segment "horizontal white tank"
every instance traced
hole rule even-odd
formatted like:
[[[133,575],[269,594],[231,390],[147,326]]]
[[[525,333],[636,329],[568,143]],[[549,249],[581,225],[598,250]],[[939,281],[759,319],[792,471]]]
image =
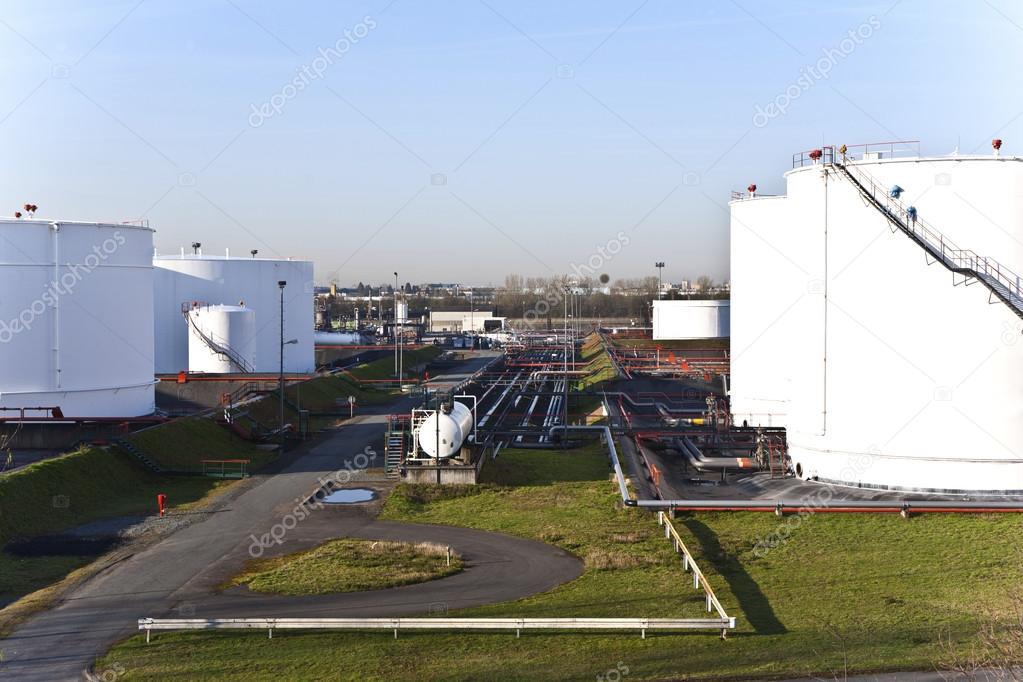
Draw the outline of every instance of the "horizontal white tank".
[[[909,490],[1005,493],[1023,491],[1023,325],[1016,313],[977,281],[967,286],[901,231],[895,230],[833,166],[816,165],[789,171],[786,197],[739,200],[732,203],[732,409],[738,423],[786,425],[791,458],[801,477],[858,486]],[[959,157],[859,160],[855,165],[886,188],[896,184],[904,189],[902,203],[917,207],[919,217],[960,247],[991,257],[1017,273],[1023,272],[1023,158]]]
[[[473,429],[473,417],[471,409],[462,403],[455,401],[450,413],[436,412],[425,420],[421,425],[419,431],[419,445],[429,458],[438,458],[438,442],[439,444],[439,459],[447,459],[458,455],[465,440]]]
[[[188,342],[189,362],[189,371],[199,373],[232,373],[253,372],[256,365],[256,318],[253,310],[240,306],[195,304],[187,313],[189,317],[189,338]]]
[[[730,335],[730,302],[726,300],[653,300],[653,340],[713,339],[726,338]]]
[[[314,346],[313,263],[306,261],[219,257],[187,254],[153,257],[156,339],[156,373],[175,373],[188,369],[188,329],[181,313],[182,303],[201,302],[213,304],[242,305],[254,311],[256,318],[256,372],[278,372],[280,363],[281,323],[281,293],[277,281],[287,281],[284,293],[284,341],[297,340],[284,348],[284,368],[286,372],[309,373],[315,370]]]
[[[0,218],[0,408],[59,407],[64,416],[99,417],[130,417],[151,414],[154,410],[154,350],[152,292],[152,229],[135,225]],[[34,411],[27,416],[48,416]]]
[[[363,345],[366,341],[362,334],[358,332],[326,332],[318,331],[314,333],[314,341],[316,346],[340,346]]]

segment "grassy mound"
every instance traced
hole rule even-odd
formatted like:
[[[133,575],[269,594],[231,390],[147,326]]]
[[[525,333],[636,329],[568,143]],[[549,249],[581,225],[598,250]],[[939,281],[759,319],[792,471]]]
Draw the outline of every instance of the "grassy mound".
[[[461,557],[453,553],[448,566],[445,547],[429,543],[412,543],[350,539],[341,539],[328,542],[308,551],[254,562],[241,574],[231,579],[226,586],[245,585],[257,592],[290,595],[311,595],[383,589],[428,581],[453,575],[464,569]]]

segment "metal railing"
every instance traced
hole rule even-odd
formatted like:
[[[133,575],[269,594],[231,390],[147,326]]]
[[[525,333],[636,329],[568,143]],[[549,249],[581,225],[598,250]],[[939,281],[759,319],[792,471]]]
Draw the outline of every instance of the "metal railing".
[[[716,610],[722,622],[727,624],[722,627],[722,638],[727,634],[727,629],[735,629],[735,618],[728,615],[720,602],[702,571],[698,566],[693,556],[664,511],[658,511],[658,523],[665,528],[665,537],[673,540],[675,552],[683,554],[683,570],[692,571],[693,575],[693,589],[701,587],[705,594],[707,612]]]
[[[182,312],[190,328],[213,353],[227,358],[229,362],[237,367],[241,373],[254,373],[254,368],[246,360],[239,355],[228,345],[226,340],[216,339],[213,334],[204,332],[199,326],[191,314],[192,307],[187,303],[182,303]]]
[[[853,158],[858,155],[862,158],[868,154],[877,154],[884,158],[892,158],[902,156],[920,156],[920,140],[904,140],[902,141],[889,141],[850,145],[846,145],[844,154],[840,154],[845,158]]]
[[[793,155],[792,164],[792,168],[799,168],[805,166],[824,163],[829,164],[834,161],[834,147],[826,146],[821,148],[799,152]]]
[[[952,271],[975,278],[982,282],[1019,315],[1023,318],[1023,280],[1020,275],[993,259],[959,247],[921,218],[912,216],[903,202],[892,196],[890,191],[879,184],[871,174],[854,164],[840,164],[835,164],[858,188],[863,195],[887,218],[922,246],[936,259]]]
[[[647,630],[664,631],[719,629],[734,627],[734,619],[711,618],[693,619],[641,618],[235,618],[213,619],[165,619],[139,618],[138,629],[146,632],[146,643],[151,642],[151,631],[212,630],[244,630],[248,629],[267,630],[268,638],[272,639],[274,630],[392,630],[395,640],[401,630],[515,630],[517,638],[524,630],[569,630],[638,631],[643,639]]]

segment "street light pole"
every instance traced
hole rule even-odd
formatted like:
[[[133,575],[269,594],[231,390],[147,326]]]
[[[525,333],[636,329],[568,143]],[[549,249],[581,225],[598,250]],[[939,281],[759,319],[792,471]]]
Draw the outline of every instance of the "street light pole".
[[[399,390],[400,388],[400,378],[398,366],[398,349],[397,326],[397,319],[398,315],[397,310],[397,291],[398,273],[394,271],[395,283],[393,298],[393,308],[394,310],[392,324],[392,335],[394,343],[394,371],[396,379],[399,381]]]
[[[395,271],[395,317],[396,331],[396,340],[398,352],[398,366],[399,392],[401,391],[403,376],[403,317],[400,326],[398,318],[399,314],[398,309],[398,273]]]
[[[566,286],[565,291],[565,339],[564,362],[564,391],[563,420],[562,424],[567,427],[568,419],[568,383],[569,379],[568,372],[568,352],[569,347],[568,326],[568,299],[571,291]],[[563,447],[567,448],[567,437],[568,433],[565,429],[563,440]]]
[[[281,453],[283,453],[285,444],[285,392],[284,369],[284,292],[287,282],[281,279],[278,283],[280,294],[280,350],[279,395],[279,415],[280,445]]]
[[[666,263],[659,261],[655,262],[655,266],[658,270],[658,293],[657,298],[660,299],[662,298],[662,271]]]

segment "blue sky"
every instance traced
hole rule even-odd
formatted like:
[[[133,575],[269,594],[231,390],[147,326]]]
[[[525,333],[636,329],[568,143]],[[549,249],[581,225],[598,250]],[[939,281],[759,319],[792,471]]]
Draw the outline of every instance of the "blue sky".
[[[1023,150],[1023,7],[1008,0],[910,0],[855,3],[649,0],[546,2],[491,0],[336,2],[269,2],[250,0],[75,2],[6,0],[0,7],[0,136],[5,162],[0,170],[0,214],[28,202],[40,205],[39,217],[94,220],[149,219],[162,253],[201,240],[206,250],[313,259],[318,281],[385,282],[396,268],[404,280],[501,283],[506,273],[549,277],[586,261],[622,230],[630,243],[600,268],[613,279],[655,274],[654,260],[666,261],[665,278],[728,277],[728,193],[755,181],[765,192],[780,192],[792,152],[828,144],[919,138],[926,153],[986,151],[992,136],[1004,137],[1008,155]],[[828,50],[832,56],[827,79],[804,75]],[[300,91],[285,88],[304,69],[321,69]],[[778,98],[790,100],[783,115],[753,117]],[[252,114],[270,101],[279,105],[270,117]],[[317,50],[338,46],[326,65]]]

